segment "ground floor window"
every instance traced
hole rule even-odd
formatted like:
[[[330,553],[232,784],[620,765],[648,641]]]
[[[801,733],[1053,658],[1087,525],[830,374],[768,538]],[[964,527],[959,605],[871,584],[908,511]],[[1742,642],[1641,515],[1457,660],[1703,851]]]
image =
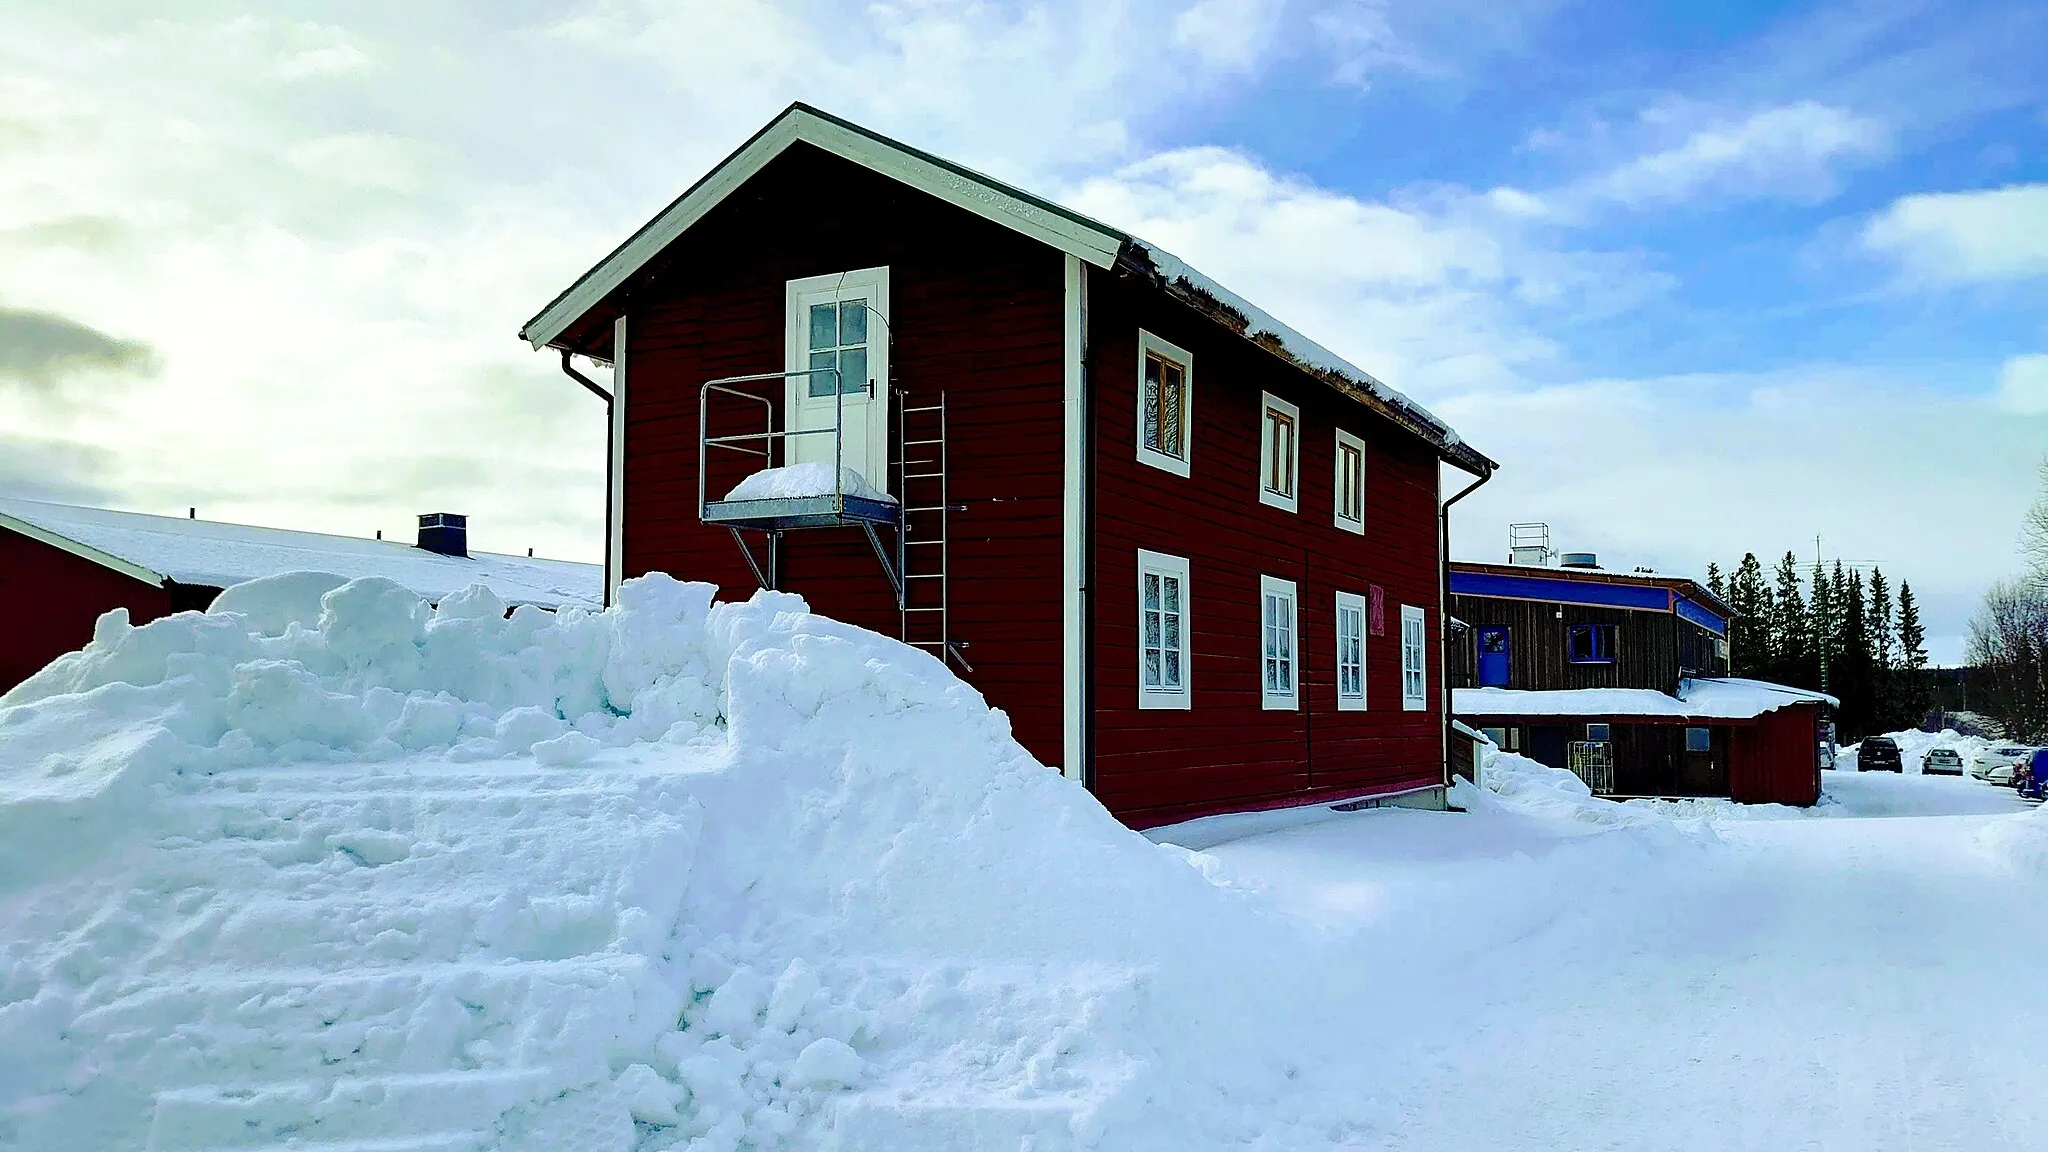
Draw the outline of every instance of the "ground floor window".
[[[1363,651],[1367,609],[1365,599],[1354,593],[1337,592],[1335,596],[1337,629],[1337,706],[1339,710],[1364,710],[1366,706]]]
[[[1424,609],[1415,606],[1403,605],[1401,609],[1402,666],[1402,697],[1404,710],[1423,710],[1426,706],[1426,633]]]
[[[1186,709],[1190,707],[1189,635],[1187,617],[1189,564],[1185,558],[1142,550],[1138,550],[1139,670],[1139,708]]]
[[[1267,709],[1292,710],[1298,707],[1296,651],[1297,622],[1295,582],[1269,576],[1261,576],[1262,666],[1263,681],[1262,706]]]
[[[1606,723],[1587,723],[1586,728],[1586,740],[1592,742],[1606,742],[1610,740],[1610,725]]]
[[[1687,752],[1708,752],[1712,751],[1711,729],[1702,727],[1688,727],[1685,733],[1685,747]]]

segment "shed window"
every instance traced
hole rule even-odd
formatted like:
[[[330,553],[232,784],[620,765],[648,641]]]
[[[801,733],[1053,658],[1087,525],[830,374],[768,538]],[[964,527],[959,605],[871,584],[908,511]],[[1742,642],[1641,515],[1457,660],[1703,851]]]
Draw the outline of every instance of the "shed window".
[[[1362,711],[1366,708],[1365,674],[1363,655],[1366,618],[1366,606],[1364,598],[1354,593],[1335,593],[1337,634],[1337,706],[1340,711]]]
[[[1426,633],[1424,608],[1402,605],[1401,610],[1402,669],[1402,698],[1404,710],[1423,710],[1426,706]]]
[[[1339,429],[1335,432],[1334,499],[1334,523],[1338,528],[1360,534],[1364,533],[1365,499],[1364,444],[1360,439]]]
[[[1262,416],[1260,502],[1290,512],[1298,511],[1297,481],[1299,448],[1299,410],[1296,406],[1271,394],[1263,394]]]
[[[1616,659],[1618,626],[1611,624],[1579,624],[1570,626],[1568,637],[1568,661],[1577,664],[1597,664],[1614,663]]]
[[[1138,550],[1139,634],[1139,707],[1151,709],[1185,709],[1190,708],[1188,610],[1188,562],[1185,558]]]
[[[1296,586],[1294,582],[1268,576],[1261,576],[1263,708],[1294,711],[1298,704],[1296,646],[1297,631]]]
[[[1690,727],[1686,729],[1685,744],[1687,752],[1697,753],[1712,752],[1711,729],[1702,727]]]
[[[832,302],[814,303],[808,307],[807,328],[808,367],[812,373],[806,378],[810,397],[828,397],[833,395],[835,380],[831,369],[837,369],[837,389],[844,393],[866,392],[870,385],[869,360],[869,300],[857,297]]]
[[[1137,460],[1185,477],[1189,475],[1192,386],[1192,358],[1187,352],[1141,329],[1139,343],[1139,430]]]
[[[1610,738],[1610,725],[1606,723],[1587,723],[1586,728],[1586,740],[1590,742],[1608,742]]]

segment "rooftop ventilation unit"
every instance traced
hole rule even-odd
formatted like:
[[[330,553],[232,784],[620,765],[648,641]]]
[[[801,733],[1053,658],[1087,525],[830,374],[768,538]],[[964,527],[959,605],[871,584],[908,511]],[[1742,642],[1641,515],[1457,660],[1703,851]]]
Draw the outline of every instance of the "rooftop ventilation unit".
[[[1589,552],[1570,552],[1560,554],[1560,567],[1574,569],[1598,569],[1597,554]]]
[[[417,546],[424,550],[447,556],[467,558],[468,554],[466,535],[466,515],[445,512],[419,515]]]
[[[1546,566],[1554,554],[1550,547],[1550,536],[1548,523],[1522,523],[1510,525],[1510,564],[1530,566]]]

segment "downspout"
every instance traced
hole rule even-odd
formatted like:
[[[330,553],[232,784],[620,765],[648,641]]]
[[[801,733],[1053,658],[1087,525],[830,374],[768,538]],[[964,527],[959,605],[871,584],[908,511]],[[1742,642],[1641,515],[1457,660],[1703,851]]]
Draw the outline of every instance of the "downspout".
[[[1488,470],[1443,503],[1440,509],[1440,548],[1439,673],[1442,683],[1440,729],[1443,734],[1440,746],[1443,750],[1442,779],[1447,790],[1451,784],[1449,749],[1450,729],[1453,713],[1448,661],[1450,642],[1449,518],[1451,507],[1489,481],[1494,473]]]
[[[610,593],[613,583],[610,567],[612,551],[611,546],[611,535],[613,520],[612,498],[615,425],[612,416],[613,397],[611,393],[576,369],[571,362],[572,352],[565,348],[561,350],[561,366],[564,373],[605,402],[607,438],[604,528],[604,577],[602,603],[605,608],[610,608]]]

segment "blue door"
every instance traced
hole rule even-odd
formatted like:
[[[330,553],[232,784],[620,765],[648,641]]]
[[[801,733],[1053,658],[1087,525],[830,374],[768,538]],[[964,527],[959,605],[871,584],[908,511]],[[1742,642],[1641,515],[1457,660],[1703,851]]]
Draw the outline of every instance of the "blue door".
[[[1483,627],[1477,631],[1477,679],[1479,687],[1506,687],[1509,683],[1509,633],[1506,627]]]

